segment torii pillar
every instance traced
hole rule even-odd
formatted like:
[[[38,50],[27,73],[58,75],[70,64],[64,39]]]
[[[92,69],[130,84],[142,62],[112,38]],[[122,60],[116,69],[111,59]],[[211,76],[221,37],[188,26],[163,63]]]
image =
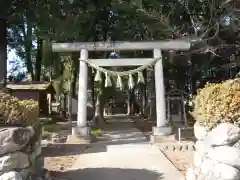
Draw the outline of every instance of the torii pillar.
[[[164,84],[163,67],[163,62],[162,53],[160,49],[154,49],[153,56],[154,54],[154,58],[159,58],[161,59],[157,61],[155,65],[155,82],[156,106],[156,110],[157,126],[155,127],[153,127],[153,135],[155,136],[170,135],[172,132],[172,127],[167,125],[166,122],[166,107],[165,102],[166,104],[165,97],[165,88]]]

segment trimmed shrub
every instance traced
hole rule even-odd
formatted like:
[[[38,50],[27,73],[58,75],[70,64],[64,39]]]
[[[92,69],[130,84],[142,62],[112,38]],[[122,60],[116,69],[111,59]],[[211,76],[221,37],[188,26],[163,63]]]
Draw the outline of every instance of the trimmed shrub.
[[[7,124],[26,125],[31,125],[38,124],[39,122],[38,118],[39,114],[39,111],[38,102],[33,100],[25,100],[21,101],[19,100],[15,97],[11,96],[8,94],[2,91],[0,91],[0,112],[1,120],[3,121],[5,121],[1,123]]]
[[[23,107],[23,111],[22,118],[26,124],[30,125],[39,124],[40,122],[38,115],[39,117],[39,109],[38,102],[34,100],[22,100],[24,101],[19,101],[19,104]]]
[[[194,104],[193,115],[195,119],[199,124],[204,126],[210,128],[210,129],[216,126],[217,124],[225,122],[235,123],[239,125],[240,119],[240,79],[228,80],[221,83],[213,84],[208,83],[204,88],[199,90],[195,99]]]

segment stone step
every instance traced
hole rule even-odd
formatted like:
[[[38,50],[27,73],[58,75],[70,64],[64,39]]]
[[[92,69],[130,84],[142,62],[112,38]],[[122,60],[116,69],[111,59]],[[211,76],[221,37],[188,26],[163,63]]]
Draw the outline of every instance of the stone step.
[[[157,146],[160,150],[167,151],[195,151],[195,147],[193,142],[185,142],[181,143],[175,142],[165,142],[161,143],[156,143],[155,146]]]

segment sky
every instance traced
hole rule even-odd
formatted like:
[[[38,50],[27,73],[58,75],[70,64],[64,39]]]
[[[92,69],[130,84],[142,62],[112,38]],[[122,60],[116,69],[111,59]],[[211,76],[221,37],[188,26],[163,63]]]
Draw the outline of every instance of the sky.
[[[14,49],[8,50],[8,56],[7,67],[8,77],[11,73],[13,68],[16,67],[17,64],[19,68],[18,69],[16,72],[13,72],[14,74],[18,72],[27,72],[27,71],[24,64],[16,54],[15,50]],[[114,52],[113,51],[111,55],[112,57],[110,58],[119,58],[119,57],[118,53]]]
[[[12,49],[8,51],[7,69],[8,75],[12,74],[11,73],[11,71],[13,74],[14,74],[20,71],[22,71],[26,72],[26,67],[25,69],[24,64],[19,58],[16,54],[14,50]],[[15,72],[12,72],[13,71],[11,70],[17,65],[19,67],[17,71]]]

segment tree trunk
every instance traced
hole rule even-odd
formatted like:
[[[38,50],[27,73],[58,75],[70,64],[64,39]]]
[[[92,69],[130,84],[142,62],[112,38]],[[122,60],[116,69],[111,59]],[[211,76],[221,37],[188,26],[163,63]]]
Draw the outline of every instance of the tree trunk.
[[[131,90],[128,90],[128,95],[127,108],[127,115],[131,115]]]
[[[5,88],[6,84],[7,67],[7,20],[4,18],[0,17],[0,89]]]
[[[93,122],[94,124],[99,126],[102,127],[105,123],[104,116],[103,118],[103,113],[104,107],[102,99],[103,99],[101,93],[98,93],[96,101],[95,110],[95,114],[93,118]]]
[[[79,72],[79,60],[75,60],[77,61],[74,61],[74,67],[73,76],[72,91],[73,97],[76,97],[77,96],[76,89],[77,80]]]
[[[73,96],[72,87],[73,82],[70,80],[69,85],[68,100],[68,120],[69,130],[71,133],[72,125],[72,96],[73,98],[72,94]]]
[[[142,95],[143,96],[142,101],[142,114],[144,117],[145,119],[146,115],[145,110],[146,110],[147,100],[147,87],[146,86],[147,80],[146,75],[147,77],[147,71],[145,70],[143,71],[144,81],[146,83],[143,84]]]
[[[128,110],[127,114],[130,115],[139,113],[139,109],[136,99],[134,91],[135,91],[136,85],[133,89],[129,90],[128,91]]]
[[[34,80],[36,81],[40,81],[41,77],[41,70],[42,60],[42,56],[43,48],[42,50],[43,46],[43,40],[40,38],[38,38],[37,43],[37,51],[36,60],[35,69],[35,73]]]
[[[60,91],[61,87],[61,83],[60,80],[56,80],[58,81],[54,81],[55,88],[56,94],[56,101],[57,103],[60,102],[61,90]]]
[[[71,86],[72,90],[72,97],[76,97],[77,95],[76,90],[77,80],[79,72],[79,53],[72,53],[72,61],[73,59],[72,68],[72,88]]]
[[[197,82],[196,75],[195,70],[196,72],[195,68],[195,64],[193,60],[191,60],[191,74],[192,74],[190,79],[191,81],[191,92],[192,94],[196,94],[197,93],[196,80]]]
[[[103,116],[104,106],[104,89],[105,89],[104,85],[104,81],[102,82],[100,82],[99,86],[99,90],[97,94],[97,96],[95,108],[95,114],[93,118],[93,123],[101,127],[105,124],[104,115]]]
[[[140,113],[138,113],[142,116],[144,116],[145,101],[145,84],[141,84],[140,89]]]
[[[106,122],[104,118],[104,113],[105,97],[106,90],[105,85],[105,79],[103,73],[101,78],[102,80],[103,81],[99,82],[98,87],[97,98],[95,104],[95,116],[93,118],[93,122],[97,122],[97,123],[100,127],[104,125]],[[103,56],[103,58],[107,58],[109,53],[110,52],[105,52]],[[91,74],[92,78],[93,78],[92,80],[94,81],[94,74]],[[97,55],[96,58],[99,58]],[[95,101],[93,98],[93,102]],[[95,93],[94,91],[93,93]]]
[[[59,104],[60,100],[62,91],[62,86],[63,82],[62,78],[63,70],[63,66],[61,60],[60,62],[60,58],[59,55],[55,55],[57,56],[54,58],[56,58],[53,62],[54,77],[55,81],[54,79],[54,85],[56,93],[56,102],[58,102]]]
[[[104,118],[104,113],[105,97],[106,89],[103,82],[101,84],[99,98],[100,99],[99,110],[100,110],[99,113],[100,117],[99,115],[99,122],[100,126],[104,125],[106,122]]]
[[[76,82],[74,82],[74,76],[76,67],[78,60],[78,55],[72,54],[72,59],[73,63],[71,63],[71,73],[69,81],[69,85],[68,100],[68,116],[69,130],[71,130],[72,126],[72,99],[74,95],[73,88],[75,88],[74,84],[76,84]]]
[[[90,77],[90,82],[91,86],[90,84],[91,92],[91,98],[94,111],[95,111],[95,104],[96,106],[95,97],[95,87],[94,78],[94,74],[95,73],[91,72]]]
[[[33,35],[32,30],[33,26],[31,22],[29,20],[27,23],[27,34],[25,36],[26,40],[25,38],[25,47],[26,61],[26,65],[28,73],[30,74],[32,79],[34,79],[34,75],[32,61],[32,37]],[[22,30],[25,31],[25,29]]]
[[[62,116],[65,120],[66,116],[67,106],[67,94],[63,93],[62,92],[61,99],[62,103],[61,101],[62,105],[62,109],[61,107],[62,111]]]
[[[150,113],[149,111],[149,115],[148,117],[152,120],[156,119],[156,107],[155,90],[155,85],[154,70],[151,70],[147,72],[147,85],[148,91],[147,90],[148,101],[148,105],[150,109],[149,108]]]

